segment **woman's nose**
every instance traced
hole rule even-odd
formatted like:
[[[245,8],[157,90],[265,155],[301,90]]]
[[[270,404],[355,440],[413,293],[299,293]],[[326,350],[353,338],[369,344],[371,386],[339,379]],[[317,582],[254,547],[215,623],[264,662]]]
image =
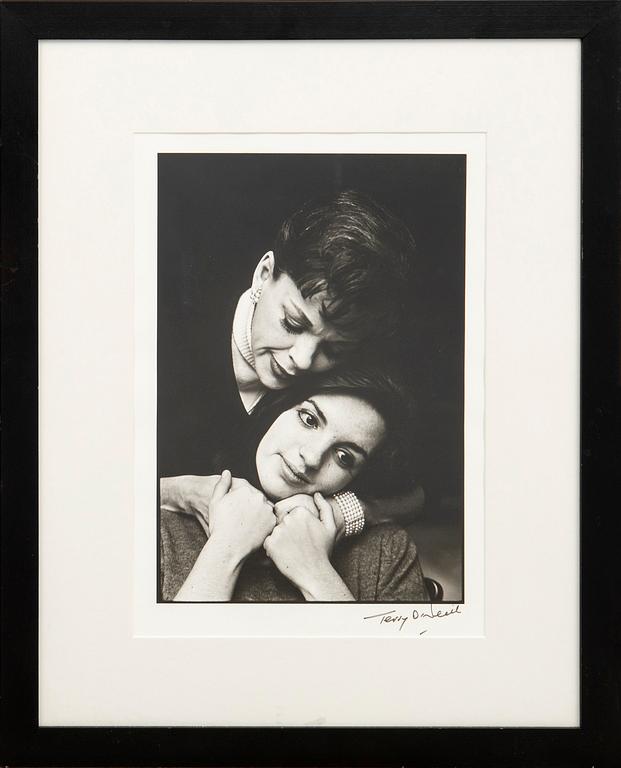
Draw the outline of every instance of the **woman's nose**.
[[[308,438],[299,448],[299,453],[304,465],[304,470],[316,470],[321,466],[324,451],[318,441]]]
[[[288,354],[293,365],[297,370],[304,371],[310,370],[313,364],[317,350],[318,344],[316,339],[310,335],[305,334],[298,338],[290,349]]]

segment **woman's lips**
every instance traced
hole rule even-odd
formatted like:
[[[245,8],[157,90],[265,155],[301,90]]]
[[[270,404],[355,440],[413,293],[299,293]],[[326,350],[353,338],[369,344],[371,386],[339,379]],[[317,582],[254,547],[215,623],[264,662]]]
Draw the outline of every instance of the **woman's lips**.
[[[281,366],[277,361],[273,354],[274,353],[270,353],[270,359],[272,371],[273,375],[278,379],[285,381],[289,381],[295,378],[295,374],[290,373]]]
[[[295,484],[308,484],[311,482],[306,475],[298,470],[286,460],[283,456],[279,454],[282,463],[284,478]]]

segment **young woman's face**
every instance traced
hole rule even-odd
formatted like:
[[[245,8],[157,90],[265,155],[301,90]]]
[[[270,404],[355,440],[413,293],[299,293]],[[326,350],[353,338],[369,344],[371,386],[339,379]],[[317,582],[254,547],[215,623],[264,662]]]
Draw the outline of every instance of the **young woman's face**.
[[[341,334],[324,319],[321,312],[325,293],[319,293],[305,300],[292,278],[282,273],[276,279],[273,273],[274,267],[273,254],[269,253],[260,261],[254,280],[261,283],[262,291],[252,319],[251,341],[257,375],[263,386],[269,389],[283,389],[290,385],[296,376],[329,370],[344,356],[354,348],[355,342]]]
[[[385,435],[385,423],[379,413],[365,401],[349,394],[323,393],[312,397],[280,415],[266,432],[257,449],[256,463],[259,480],[266,495],[275,501],[297,494],[311,494],[315,492],[331,495],[346,487],[359,472]]]

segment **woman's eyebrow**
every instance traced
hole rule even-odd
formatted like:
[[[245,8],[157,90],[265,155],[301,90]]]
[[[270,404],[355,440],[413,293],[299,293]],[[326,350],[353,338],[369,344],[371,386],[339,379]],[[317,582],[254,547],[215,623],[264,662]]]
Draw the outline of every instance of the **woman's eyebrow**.
[[[325,416],[319,407],[313,399],[309,398],[308,399],[307,403],[308,401],[313,406],[323,424],[325,425],[327,424],[327,420]]]
[[[348,447],[360,454],[365,461],[369,459],[369,454],[365,451],[363,447],[357,443],[345,443]]]
[[[367,461],[369,457],[367,451],[357,444],[352,442],[345,442],[340,444],[344,447],[347,447],[354,451],[358,453]]]
[[[369,457],[368,452],[358,444],[353,442],[346,441],[338,444],[342,446],[346,447],[358,453],[367,461]],[[317,404],[312,398],[308,398],[307,402],[311,404],[317,413],[318,416],[325,426],[327,423],[327,419]]]
[[[293,299],[289,298],[289,306],[285,306],[285,310],[300,327],[304,330],[313,330],[314,324],[304,311],[296,305]],[[358,340],[343,337],[332,340],[323,341],[325,345],[333,346],[338,349],[340,348],[345,349],[350,346],[358,344]],[[325,319],[323,312],[320,311],[321,318]]]
[[[300,309],[290,298],[290,306],[288,310],[290,314],[294,315],[294,320],[302,326],[304,330],[308,330],[312,328],[313,324],[302,309]]]

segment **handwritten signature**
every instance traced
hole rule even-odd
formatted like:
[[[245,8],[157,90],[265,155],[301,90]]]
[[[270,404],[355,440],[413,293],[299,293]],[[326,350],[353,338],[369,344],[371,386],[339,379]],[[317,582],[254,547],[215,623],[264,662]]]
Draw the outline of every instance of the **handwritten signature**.
[[[452,615],[461,614],[461,605],[457,605],[448,610],[439,609],[430,604],[430,608],[429,612],[417,609],[413,609],[411,613],[402,614],[398,613],[395,609],[381,613],[363,617],[363,620],[378,620],[379,624],[397,625],[400,632],[409,620],[415,621],[421,619],[432,619],[445,618]],[[423,635],[428,629],[424,629],[418,633]]]

